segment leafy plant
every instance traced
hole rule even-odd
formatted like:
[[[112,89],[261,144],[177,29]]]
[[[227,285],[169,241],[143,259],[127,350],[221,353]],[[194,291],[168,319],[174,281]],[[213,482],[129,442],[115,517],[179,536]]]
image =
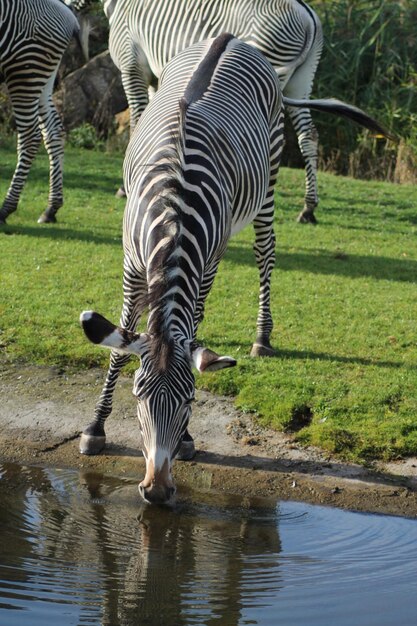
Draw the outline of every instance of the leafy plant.
[[[76,148],[81,148],[90,150],[97,149],[101,150],[104,149],[104,142],[99,138],[95,127],[88,123],[86,123],[78,127],[69,131],[67,136],[67,140],[70,145]]]

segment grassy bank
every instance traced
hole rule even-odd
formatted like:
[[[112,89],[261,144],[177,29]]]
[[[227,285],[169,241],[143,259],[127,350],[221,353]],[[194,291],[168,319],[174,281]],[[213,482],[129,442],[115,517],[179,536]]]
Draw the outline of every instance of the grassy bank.
[[[197,386],[235,396],[238,407],[258,413],[259,419],[280,429],[292,429],[303,442],[317,444],[351,458],[394,458],[400,455],[417,454],[417,342],[416,317],[417,237],[417,187],[355,180],[320,174],[321,204],[318,227],[302,226],[295,222],[304,195],[303,171],[282,169],[279,180],[276,211],[277,261],[273,279],[274,346],[279,350],[278,358],[253,360],[248,355],[254,336],[257,306],[258,278],[252,251],[252,229],[247,229],[232,241],[208,301],[200,337],[209,348],[237,357],[239,367],[197,378]],[[121,230],[124,201],[113,198],[121,176],[122,157],[67,147],[65,161],[65,204],[58,214],[58,225],[37,225],[36,220],[46,204],[48,169],[45,153],[39,155],[33,167],[18,210],[1,230],[0,303],[1,348],[5,359],[81,367],[106,366],[108,354],[86,342],[78,324],[79,311],[92,307],[117,322],[120,313],[122,268]],[[15,164],[15,149],[11,142],[0,152],[0,196],[4,195]]]

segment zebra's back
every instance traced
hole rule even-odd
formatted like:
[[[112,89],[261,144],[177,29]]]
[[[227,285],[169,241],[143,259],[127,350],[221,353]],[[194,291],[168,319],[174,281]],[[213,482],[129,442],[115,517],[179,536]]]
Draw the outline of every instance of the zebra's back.
[[[20,0],[0,0],[0,67],[7,71],[9,61],[15,67],[22,54],[35,56],[47,50],[52,66],[61,56],[63,51],[75,32],[79,30],[78,21],[69,8],[60,0],[38,0],[34,1]]]
[[[182,206],[197,208],[206,224],[205,232],[208,254],[223,248],[231,232],[239,230],[252,221],[266,197],[270,188],[271,165],[282,145],[282,109],[279,82],[272,67],[259,51],[232,36],[223,35],[215,40],[209,40],[192,46],[175,57],[166,67],[161,78],[160,88],[144,113],[132,137],[125,158],[125,185],[129,196],[125,217],[125,246],[144,249],[138,239],[140,227],[148,209],[150,197],[158,186],[166,191],[169,183],[164,180],[164,175],[175,179]],[[164,163],[169,165],[169,176],[163,168]]]
[[[216,0],[203,1],[173,0],[143,0],[139,2],[128,0],[118,0],[114,19],[118,22],[124,21],[133,40],[140,46],[154,75],[159,76],[168,61],[185,48],[205,39],[213,38],[224,32],[229,32],[262,51],[271,63],[277,68],[289,67],[295,63],[297,66],[305,60],[317,36],[321,42],[321,25],[317,16],[302,0],[256,0],[230,0],[223,2]]]

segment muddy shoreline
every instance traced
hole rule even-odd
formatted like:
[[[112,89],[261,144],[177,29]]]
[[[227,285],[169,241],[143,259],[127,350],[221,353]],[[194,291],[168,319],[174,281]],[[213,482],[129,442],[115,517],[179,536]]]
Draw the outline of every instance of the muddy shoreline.
[[[343,462],[327,453],[311,447],[303,448],[295,443],[289,435],[261,428],[252,421],[251,417],[238,412],[230,399],[218,397],[197,390],[190,430],[195,439],[198,453],[192,462],[175,462],[174,475],[177,485],[243,496],[302,501],[367,512],[417,517],[417,459],[408,459],[389,464],[377,464],[371,469]],[[131,378],[121,377],[115,395],[113,412],[107,423],[107,444],[105,453],[95,457],[81,456],[78,451],[78,435],[91,419],[104,377],[104,371],[98,368],[84,371],[13,364],[2,360],[0,364],[0,462],[15,462],[20,464],[70,468],[141,479],[144,472],[144,461],[138,447],[138,432]]]

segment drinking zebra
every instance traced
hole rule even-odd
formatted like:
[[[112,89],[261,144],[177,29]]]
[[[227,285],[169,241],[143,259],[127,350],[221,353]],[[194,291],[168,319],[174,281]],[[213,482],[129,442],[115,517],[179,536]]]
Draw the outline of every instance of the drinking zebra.
[[[229,34],[224,34],[215,39],[198,43],[177,55],[166,67],[161,78],[160,87],[136,126],[125,157],[124,179],[128,195],[123,228],[124,256],[124,302],[119,328],[92,311],[82,313],[81,322],[88,339],[112,349],[107,377],[95,411],[95,418],[82,435],[79,449],[85,454],[97,454],[105,444],[104,423],[112,408],[112,397],[119,371],[133,353],[141,358],[141,367],[135,374],[134,393],[138,400],[138,413],[147,473],[139,491],[147,501],[163,502],[169,499],[174,490],[171,474],[171,462],[179,452],[180,458],[190,458],[194,452],[193,441],[187,429],[194,392],[193,365],[201,372],[235,366],[234,357],[220,356],[196,343],[197,328],[203,316],[204,304],[230,236],[252,222],[255,230],[254,251],[260,274],[259,306],[256,337],[252,350],[253,356],[275,354],[271,345],[270,276],[274,265],[275,241],[273,230],[274,206],[274,189],[283,143],[283,104],[278,77],[272,66],[259,51]],[[291,101],[294,106],[315,106],[321,110],[344,111],[336,101]],[[135,330],[140,316],[148,306],[147,333],[136,334]],[[380,126],[360,111],[355,112],[371,126]]]
[[[18,202],[32,163],[40,144],[42,136],[48,154],[50,166],[50,181],[48,205],[37,222],[56,222],[56,211],[63,205],[62,177],[63,145],[63,131],[62,124],[52,99],[53,85],[61,58],[72,37],[78,35],[79,29],[78,21],[69,8],[59,0],[0,0],[0,82],[5,81],[9,93],[17,129],[17,164],[11,183],[0,211],[0,223],[5,223],[7,217],[17,209]]]

